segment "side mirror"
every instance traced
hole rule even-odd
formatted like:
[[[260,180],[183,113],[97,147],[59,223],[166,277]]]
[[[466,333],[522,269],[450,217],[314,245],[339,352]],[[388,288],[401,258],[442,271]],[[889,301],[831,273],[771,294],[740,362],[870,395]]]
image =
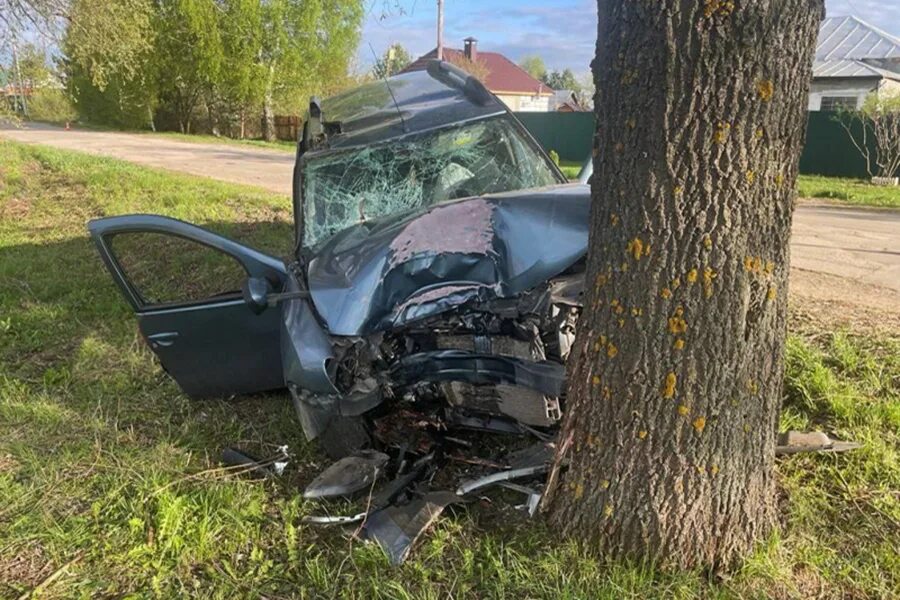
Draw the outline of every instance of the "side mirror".
[[[248,277],[244,282],[242,286],[242,295],[245,302],[254,314],[261,314],[268,306],[269,295],[273,292],[271,285],[267,279],[263,277]]]

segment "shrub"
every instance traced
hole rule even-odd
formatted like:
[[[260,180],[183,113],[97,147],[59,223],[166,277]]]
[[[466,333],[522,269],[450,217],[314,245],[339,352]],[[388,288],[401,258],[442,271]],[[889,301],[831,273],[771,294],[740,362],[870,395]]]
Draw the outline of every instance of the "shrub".
[[[75,120],[77,114],[73,105],[63,89],[41,88],[36,90],[28,100],[29,117],[34,120],[56,123],[62,123]]]

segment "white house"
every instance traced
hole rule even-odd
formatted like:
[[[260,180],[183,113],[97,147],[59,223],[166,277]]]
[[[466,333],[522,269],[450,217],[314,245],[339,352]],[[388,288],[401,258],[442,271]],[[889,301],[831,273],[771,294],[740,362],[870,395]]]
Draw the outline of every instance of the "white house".
[[[900,39],[893,36],[853,16],[825,18],[821,24],[815,56],[808,108],[811,111],[824,111],[859,108],[867,95],[874,90],[880,93],[900,93]]]

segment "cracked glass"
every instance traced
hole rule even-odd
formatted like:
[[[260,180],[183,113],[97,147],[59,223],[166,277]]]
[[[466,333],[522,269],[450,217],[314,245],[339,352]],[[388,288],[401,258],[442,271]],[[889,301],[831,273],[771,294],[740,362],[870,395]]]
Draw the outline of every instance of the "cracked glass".
[[[447,200],[559,184],[556,173],[508,118],[498,117],[434,131],[412,137],[310,158],[304,170],[304,245],[311,248],[335,233],[353,225],[426,207]]]

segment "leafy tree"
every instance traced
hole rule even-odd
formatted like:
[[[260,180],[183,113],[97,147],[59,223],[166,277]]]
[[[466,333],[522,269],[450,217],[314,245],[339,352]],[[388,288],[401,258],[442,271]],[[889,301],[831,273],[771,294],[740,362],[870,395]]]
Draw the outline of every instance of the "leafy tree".
[[[732,564],[772,530],[776,521],[774,450],[782,390],[790,229],[814,48],[824,0],[760,0],[753,2],[599,0],[598,45],[593,67],[598,94],[586,293],[571,364],[566,410],[555,464],[548,481],[545,502],[555,529],[614,558],[652,562],[665,567],[720,567]]]
[[[156,120],[184,131],[194,130],[196,120],[206,114],[213,132],[224,126],[243,135],[246,116],[263,114],[266,137],[274,137],[272,122],[276,110],[296,112],[306,105],[310,93],[328,94],[346,83],[348,63],[357,46],[363,13],[362,0],[72,0],[71,21],[62,46],[67,57],[69,88],[83,117],[116,125],[132,127]]]
[[[399,72],[412,62],[412,57],[400,43],[394,43],[385,51],[381,58],[377,60],[373,68],[373,75],[378,79],[391,76]]]
[[[247,115],[255,113],[263,103],[263,92],[264,70],[258,60],[262,53],[263,9],[259,0],[230,0],[223,8],[220,17],[220,25],[223,47],[223,68],[219,86],[206,98],[211,114],[215,115],[212,119],[215,134],[221,121],[228,125],[229,132],[237,131],[237,137],[244,138]]]
[[[156,39],[154,49],[155,73],[161,102],[170,112],[182,132],[190,133],[196,109],[205,96],[218,86],[224,65],[224,50],[218,22],[219,10],[214,0],[162,0],[158,2],[155,18]]]
[[[155,10],[151,0],[74,0],[69,11],[69,24],[62,42],[62,48],[65,55],[66,85],[80,115],[88,120],[130,128],[142,127],[152,120],[152,112],[157,102],[154,48],[156,33],[154,27]]]
[[[577,93],[581,91],[581,86],[574,74],[570,69],[566,68],[561,72],[555,70],[546,74],[541,80],[553,90],[571,90]]]
[[[540,56],[534,55],[524,57],[519,63],[519,66],[533,77],[536,79],[543,81],[547,75],[547,69],[543,60]]]
[[[270,0],[263,5],[262,36],[260,63],[263,68],[263,137],[268,140],[275,139],[274,118],[276,104],[294,112],[306,104],[308,93],[313,90],[326,93],[345,78],[348,61],[358,43],[360,26],[363,14],[361,0]]]

